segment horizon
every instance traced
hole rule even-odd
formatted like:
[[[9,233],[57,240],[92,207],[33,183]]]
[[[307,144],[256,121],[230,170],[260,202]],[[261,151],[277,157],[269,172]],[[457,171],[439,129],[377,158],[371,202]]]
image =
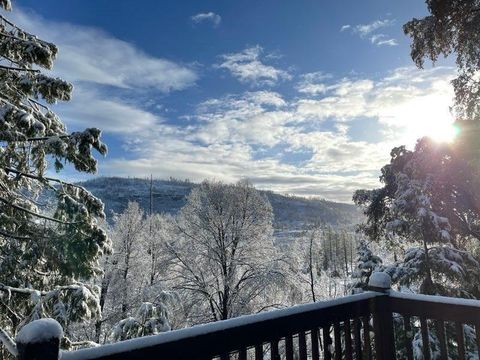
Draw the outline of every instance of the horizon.
[[[172,177],[166,178],[157,178],[129,176],[110,176],[100,175],[98,176],[94,176],[87,179],[78,181],[77,184],[83,184],[92,181],[107,179],[112,179],[133,180],[131,181],[139,180],[144,181],[148,183],[152,180],[154,181],[165,182],[182,183],[195,185],[199,185],[205,181],[216,181],[216,179],[205,179],[198,181],[193,181],[189,179],[180,179]],[[323,201],[337,204],[346,205],[350,205],[359,208],[359,206],[355,205],[352,201],[348,202],[336,201],[323,198],[318,196],[312,195],[301,195],[290,193],[283,193],[273,190],[265,188],[254,187],[261,192],[272,193],[285,197],[292,198],[297,198],[306,200]],[[239,179],[242,180],[246,180],[250,182],[248,178],[246,179]],[[229,184],[235,184],[233,183],[226,183]]]
[[[79,0],[68,1],[50,0],[41,3],[31,0],[17,0],[9,17],[18,25],[59,47],[59,54],[52,73],[72,82],[75,88],[72,102],[55,104],[54,108],[72,131],[94,126],[103,130],[103,139],[110,148],[106,158],[99,158],[99,173],[95,175],[79,175],[67,167],[63,176],[76,182],[99,176],[145,176],[189,178],[196,182],[212,178],[232,183],[247,176],[258,189],[349,203],[355,189],[379,187],[380,168],[388,162],[391,148],[402,144],[412,148],[416,140],[435,129],[440,141],[445,136],[453,119],[449,112],[453,91],[449,82],[456,72],[449,58],[423,70],[416,69],[409,55],[409,41],[400,28],[406,21],[426,14],[425,4],[412,0],[393,4],[375,0],[359,3],[321,4],[305,0],[298,4],[247,1],[240,4],[205,1],[200,4],[192,0],[173,4],[146,0],[133,11],[127,3],[97,1],[94,13]]]

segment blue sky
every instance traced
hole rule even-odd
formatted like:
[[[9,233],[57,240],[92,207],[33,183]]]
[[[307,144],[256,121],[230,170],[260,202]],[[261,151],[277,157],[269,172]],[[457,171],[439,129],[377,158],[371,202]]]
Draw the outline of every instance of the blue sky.
[[[199,181],[206,178],[233,181],[246,177],[259,187],[286,193],[318,197],[348,202],[354,189],[377,187],[379,168],[387,162],[391,147],[403,144],[410,146],[422,135],[440,135],[452,119],[447,110],[453,93],[448,81],[456,74],[448,60],[424,70],[415,69],[409,55],[409,39],[404,36],[400,26],[411,18],[426,15],[425,5],[421,0],[331,1],[226,0],[144,1],[140,2],[100,0],[17,0],[8,16],[29,31],[58,45],[60,51],[53,73],[72,82],[75,86],[74,99],[69,103],[57,104],[55,108],[71,130],[94,126],[102,129],[110,152],[106,158],[101,158],[99,175],[174,177]],[[71,179],[89,178],[67,170],[65,176]]]

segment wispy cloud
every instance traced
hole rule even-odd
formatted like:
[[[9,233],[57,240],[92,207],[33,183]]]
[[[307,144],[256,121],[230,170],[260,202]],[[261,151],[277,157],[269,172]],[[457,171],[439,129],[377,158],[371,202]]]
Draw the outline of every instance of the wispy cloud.
[[[385,45],[390,46],[394,46],[398,45],[398,43],[395,39],[391,38],[388,38],[388,36],[384,34],[375,34],[370,37],[370,39],[371,43],[376,45],[379,46],[383,46]]]
[[[152,88],[164,92],[184,89],[193,85],[197,79],[197,75],[194,70],[187,66],[166,59],[150,56],[130,43],[116,38],[98,29],[66,23],[48,21],[37,15],[17,8],[11,15],[12,20],[25,29],[48,41],[54,42],[60,49],[57,61],[55,63],[55,74],[62,76],[73,82],[82,81],[124,88]]]
[[[376,41],[376,45],[381,46],[385,46],[383,45],[390,46],[397,46],[398,44],[397,40],[396,40],[392,38],[391,39],[387,39],[381,40],[377,42]]]
[[[378,30],[384,28],[389,27],[395,24],[395,20],[391,19],[379,19],[366,24],[359,24],[354,26],[350,25],[345,25],[341,27],[340,31],[342,32],[348,30],[355,34],[357,34],[363,39],[368,37],[371,43],[378,46],[395,46],[399,44],[395,39],[388,36],[382,33],[374,33]]]
[[[395,24],[395,20],[387,19],[383,19],[385,20],[376,20],[370,23],[356,25],[353,29],[353,31],[357,33],[362,37],[364,37],[373,32],[379,29],[391,26]]]
[[[206,22],[210,23],[215,27],[219,26],[222,20],[221,16],[213,12],[209,12],[205,13],[199,13],[195,15],[191,16],[191,20],[194,24],[198,24]]]
[[[271,65],[266,65],[263,61],[270,56],[265,55],[265,59],[262,59],[263,49],[260,45],[247,48],[241,52],[226,54],[221,56],[222,62],[215,67],[226,69],[236,78],[241,82],[256,86],[261,85],[273,86],[278,82],[282,80],[288,80],[292,78],[290,74],[287,71],[276,68]]]

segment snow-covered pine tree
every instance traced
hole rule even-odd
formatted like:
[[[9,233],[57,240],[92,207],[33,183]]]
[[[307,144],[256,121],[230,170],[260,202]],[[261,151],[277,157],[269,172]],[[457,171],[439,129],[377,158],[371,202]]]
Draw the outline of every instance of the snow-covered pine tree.
[[[394,148],[391,153],[391,162],[382,168],[381,180],[385,185],[381,188],[368,191],[360,190],[355,193],[354,200],[357,204],[364,205],[367,222],[361,228],[373,240],[395,237],[393,244],[409,245],[403,259],[382,269],[392,276],[393,282],[399,284],[404,291],[420,292],[425,294],[472,298],[480,299],[479,284],[480,264],[470,249],[478,248],[480,217],[480,211],[477,205],[479,196],[477,171],[462,156],[463,151],[458,153],[454,144],[437,144],[427,138],[419,140],[413,152],[402,147]],[[421,353],[420,331],[419,327],[414,327],[414,340],[413,345],[416,352]],[[404,337],[402,320],[394,318],[397,336]],[[467,344],[474,343],[473,329],[466,325],[465,330]],[[438,350],[438,342],[436,334],[432,331],[430,344],[432,353]],[[397,358],[405,357],[403,342],[399,341],[397,349]],[[448,343],[449,354],[455,354],[456,350],[454,344]],[[468,345],[466,351],[475,358],[474,348]],[[446,331],[451,333],[455,331],[452,324],[446,324]]]
[[[479,284],[477,280],[480,273],[478,262],[469,250],[473,246],[478,246],[480,213],[476,203],[479,195],[475,173],[469,165],[457,156],[453,145],[437,144],[427,138],[419,140],[414,151],[409,151],[402,146],[392,150],[390,163],[382,168],[381,180],[384,184],[383,188],[368,191],[362,190],[355,192],[354,199],[357,204],[364,205],[367,222],[361,229],[373,240],[394,236],[404,244],[409,244],[413,248],[406,250],[404,259],[388,269],[395,282],[410,287],[413,291],[430,294],[479,298]]]
[[[380,257],[373,254],[368,243],[365,239],[361,239],[358,243],[357,248],[357,265],[355,270],[352,275],[353,278],[356,279],[355,283],[353,284],[353,288],[364,289],[368,284],[369,279],[371,274],[378,268],[382,265],[382,260]]]
[[[69,336],[68,323],[92,316],[98,312],[96,289],[80,283],[79,279],[88,279],[97,273],[97,260],[102,253],[109,248],[109,242],[105,232],[99,227],[97,219],[104,216],[102,202],[81,187],[47,175],[50,161],[58,173],[68,163],[81,172],[94,173],[97,169],[97,163],[92,154],[92,148],[104,155],[108,149],[100,140],[100,130],[93,128],[80,132],[69,133],[61,120],[48,106],[59,100],[70,101],[73,87],[68,82],[42,74],[40,68],[51,69],[57,53],[57,47],[26,32],[0,14],[0,269],[0,326],[12,333],[16,332],[23,324],[38,317],[53,316],[65,326],[65,334]],[[0,8],[11,10],[10,0],[1,0]]]
[[[115,324],[112,331],[113,341],[121,341],[144,336],[153,335],[171,330],[169,316],[169,308],[174,307],[176,302],[179,300],[177,295],[175,293],[167,292],[161,292],[157,297],[154,302],[143,302],[133,316],[126,317]]]

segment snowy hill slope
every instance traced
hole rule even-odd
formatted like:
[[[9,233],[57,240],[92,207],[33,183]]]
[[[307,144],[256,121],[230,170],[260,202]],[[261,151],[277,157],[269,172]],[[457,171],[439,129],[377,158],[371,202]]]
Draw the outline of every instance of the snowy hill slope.
[[[322,200],[280,195],[269,191],[263,192],[268,198],[273,208],[274,214],[274,226],[277,231],[286,232],[293,231],[303,228],[305,224],[324,223],[334,226],[344,226],[349,227],[359,222],[362,217],[361,212],[353,205]],[[101,177],[80,184],[102,200],[105,204],[106,217],[111,218],[112,214],[122,212],[126,207],[129,201],[137,201],[144,210],[148,211],[150,204],[150,180],[136,178]],[[186,202],[186,197],[196,184],[187,181],[169,180],[153,180],[153,212],[176,214]]]

